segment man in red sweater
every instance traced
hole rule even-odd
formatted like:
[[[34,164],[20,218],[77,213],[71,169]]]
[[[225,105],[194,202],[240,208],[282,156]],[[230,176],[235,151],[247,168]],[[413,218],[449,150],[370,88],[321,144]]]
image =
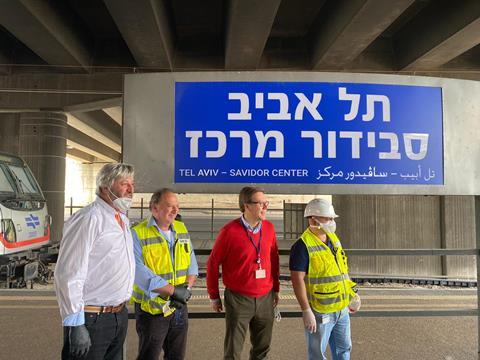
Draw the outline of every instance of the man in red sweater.
[[[247,328],[249,327],[252,346],[250,353],[250,360],[258,360],[266,358],[270,348],[274,318],[274,307],[278,304],[279,282],[279,258],[275,232],[273,224],[265,219],[268,203],[264,191],[256,187],[244,187],[239,193],[239,207],[242,212],[242,216],[226,224],[221,230],[217,238],[207,264],[207,286],[213,309],[217,312],[221,312],[223,308],[219,292],[219,266],[222,266],[222,275],[225,288],[224,296],[226,317],[226,334],[224,344],[224,359],[240,359]]]

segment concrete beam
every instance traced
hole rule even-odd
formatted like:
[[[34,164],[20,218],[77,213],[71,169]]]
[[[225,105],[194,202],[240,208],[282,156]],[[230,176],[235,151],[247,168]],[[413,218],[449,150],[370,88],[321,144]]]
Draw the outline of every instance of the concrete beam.
[[[64,110],[66,112],[73,112],[78,111],[83,112],[88,111],[101,110],[105,108],[109,108],[122,106],[122,97],[114,97],[103,100],[95,101],[94,102],[82,103],[65,107]]]
[[[316,30],[313,53],[313,69],[342,69],[358,56],[415,1],[413,0],[343,0],[334,2],[333,8],[329,9],[329,14]]]
[[[0,108],[5,109],[55,110],[58,111],[70,106],[94,102],[102,100],[109,101],[113,98],[120,98],[123,94],[123,74],[110,74],[104,73],[84,75],[76,74],[20,74],[0,76]]]
[[[477,60],[480,59],[480,45],[477,46],[457,57],[452,60],[444,65],[442,65],[441,69],[449,70],[449,71],[453,70],[458,71],[475,71],[480,74],[480,62]]]
[[[113,18],[118,28],[137,63],[141,67],[155,67],[155,68],[172,70],[173,66],[173,54],[174,50],[172,29],[166,6],[164,1],[136,0],[133,6],[130,0],[103,0]]]
[[[121,158],[121,154],[113,150],[99,141],[92,138],[70,126],[68,126],[67,133],[67,146],[72,147],[97,157],[103,160],[110,161],[118,162]]]
[[[103,111],[121,126],[123,123],[123,106],[116,106],[118,107],[104,108]]]
[[[375,41],[352,61],[348,65],[348,71],[356,72],[360,71],[379,72],[386,72],[391,73],[396,66],[392,42],[390,38],[381,37]]]
[[[225,69],[256,69],[260,62],[264,49],[266,43],[270,34],[275,17],[280,4],[282,0],[264,0],[260,1],[252,0],[230,0],[227,16],[227,20],[225,60]]]
[[[121,144],[113,141],[108,138],[97,129],[86,124],[74,116],[70,113],[66,113],[67,115],[67,123],[74,128],[90,137],[95,139],[99,141],[103,144],[120,153],[121,153]]]
[[[97,159],[96,157],[80,150],[72,147],[70,148],[69,149],[67,144],[67,157],[72,158],[81,162],[92,163]]]
[[[175,56],[174,68],[173,71],[191,71],[192,69],[206,71],[223,71],[225,66],[224,61],[224,55],[210,54],[200,54],[193,56],[188,53],[183,53],[177,49]]]
[[[120,125],[117,123],[104,112],[100,110],[94,110],[96,111],[84,112],[71,112],[72,115],[79,120],[89,127],[94,129],[105,137],[110,141],[117,145],[121,145],[121,134],[122,130]]]
[[[65,16],[59,12],[57,8],[49,1],[25,0],[17,1],[3,1],[0,13],[0,24],[18,39],[49,64],[54,65],[82,67],[86,71],[90,64],[90,55],[86,45],[86,41],[79,35],[80,30],[74,29]]]
[[[47,73],[31,73],[29,74],[16,74],[0,76],[0,89],[5,90],[17,90],[33,92],[48,92],[49,94],[62,93],[73,95],[77,94],[104,95],[112,97],[120,97],[123,93],[123,80],[124,74],[120,73],[71,74]]]
[[[446,1],[438,2],[434,1],[409,23],[405,27],[395,38],[395,46],[399,69],[408,70],[428,70],[439,67],[474,47],[480,43],[480,2],[476,0],[466,0],[457,2]]]

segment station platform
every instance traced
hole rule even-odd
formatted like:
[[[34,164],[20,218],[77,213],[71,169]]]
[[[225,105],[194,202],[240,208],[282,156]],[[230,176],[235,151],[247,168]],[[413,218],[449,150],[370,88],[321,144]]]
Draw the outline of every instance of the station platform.
[[[476,289],[374,288],[361,288],[363,315],[351,317],[353,346],[352,360],[418,360],[470,360],[477,359],[477,316],[408,316],[419,311],[464,309],[472,312],[477,306]],[[59,359],[62,342],[62,329],[56,300],[53,290],[22,290],[0,290],[0,324],[2,324],[2,335],[0,339],[0,359]],[[186,359],[194,360],[221,359],[223,352],[224,318],[190,318],[189,323],[189,334]],[[302,321],[300,317],[284,317],[280,322],[275,324],[270,359],[275,360],[306,359],[306,347]],[[188,309],[192,313],[209,313],[209,305],[204,289],[196,289]],[[135,359],[138,344],[134,320],[130,320],[126,349],[127,359]],[[280,307],[282,312],[291,314],[299,310],[291,290],[287,289],[282,293]],[[242,359],[248,359],[249,344],[247,339]],[[387,316],[369,316],[376,311],[382,312]],[[396,314],[404,313],[402,316],[388,316],[389,312]]]

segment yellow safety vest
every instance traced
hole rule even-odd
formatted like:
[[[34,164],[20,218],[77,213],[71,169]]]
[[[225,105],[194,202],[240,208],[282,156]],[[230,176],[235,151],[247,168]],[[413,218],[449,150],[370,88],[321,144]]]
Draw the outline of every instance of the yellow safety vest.
[[[348,306],[355,293],[352,288],[357,284],[350,279],[348,273],[347,257],[336,234],[334,233],[326,233],[334,247],[335,256],[332,252],[329,247],[308,229],[300,237],[305,244],[309,255],[309,266],[308,273],[305,279],[308,298],[311,306],[314,310],[320,313],[331,313],[341,310]]]
[[[146,219],[132,228],[135,232],[141,245],[144,264],[155,274],[160,276],[172,285],[178,285],[186,282],[187,272],[190,265],[191,254],[192,248],[191,247],[190,236],[186,227],[183,222],[177,221],[173,221],[173,227],[175,231],[174,264],[172,264],[168,243],[164,236],[160,233],[155,225],[148,226],[149,219]],[[158,296],[151,298],[136,284],[134,284],[131,301],[140,304],[142,310],[154,315],[163,313],[163,307],[169,299]],[[173,309],[163,316],[168,316],[175,310]]]

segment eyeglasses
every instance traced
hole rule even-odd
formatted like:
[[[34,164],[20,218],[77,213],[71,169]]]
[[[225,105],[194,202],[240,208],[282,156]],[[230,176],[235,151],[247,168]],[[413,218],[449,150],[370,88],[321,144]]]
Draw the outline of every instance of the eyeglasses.
[[[251,204],[257,204],[261,206],[262,207],[268,207],[269,203],[269,201],[261,202],[263,201],[252,201],[248,203]]]

